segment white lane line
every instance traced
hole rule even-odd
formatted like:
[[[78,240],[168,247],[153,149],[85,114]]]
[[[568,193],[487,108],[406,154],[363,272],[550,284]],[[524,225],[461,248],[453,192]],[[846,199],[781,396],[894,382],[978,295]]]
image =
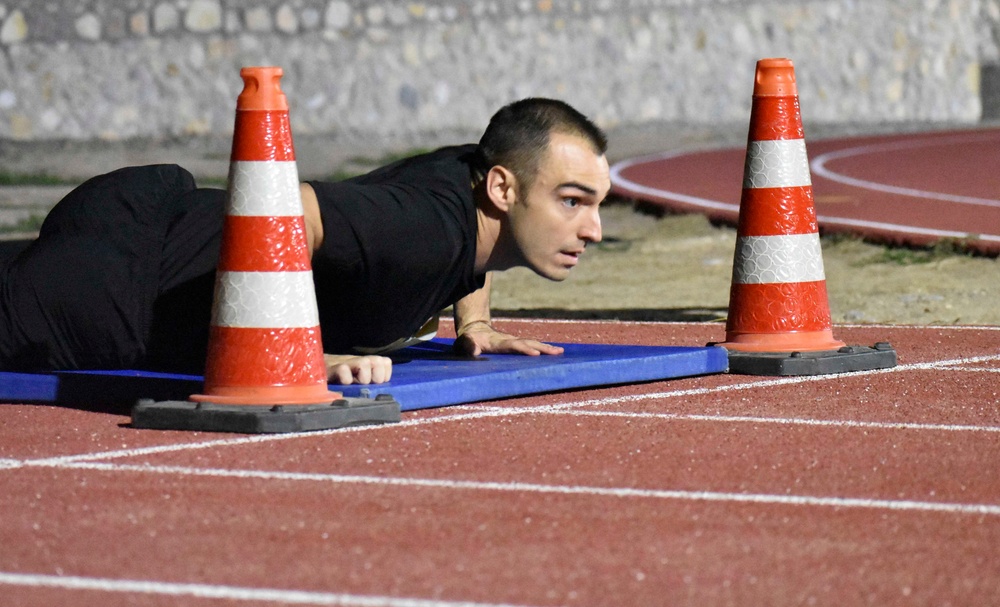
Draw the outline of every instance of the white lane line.
[[[636,498],[708,502],[871,509],[901,511],[919,511],[1000,516],[1000,504],[977,504],[821,496],[700,491],[571,485],[551,485],[521,482],[473,481],[464,480],[373,476],[235,469],[195,468],[176,466],[133,465],[95,462],[79,462],[54,466],[63,469],[83,469],[99,471],[203,477],[341,484],[355,484],[417,488],[547,494],[578,495],[591,497]]]
[[[974,142],[984,139],[996,139],[996,134],[989,133],[990,137],[985,137],[980,133],[978,137],[970,134],[931,139],[919,139],[851,147],[822,154],[813,159],[811,167],[814,174],[839,183],[868,190],[916,198],[928,199],[954,203],[992,207],[1000,207],[1000,200],[951,194],[891,185],[885,183],[856,178],[834,171],[826,166],[828,162],[851,157],[946,145],[951,145]]]
[[[69,590],[81,590],[201,598],[303,605],[335,605],[349,607],[515,607],[499,604],[395,597],[267,588],[259,588],[221,585],[89,577],[18,573],[0,571],[0,584]]]
[[[940,361],[934,362],[918,363],[907,366],[917,369],[950,369],[964,365],[969,365],[988,362],[1000,361],[1000,354],[993,354],[991,355],[985,355]]]
[[[945,369],[951,371],[960,371],[978,373],[1000,373],[1000,368],[971,367],[956,367]]]
[[[791,418],[668,413],[612,411],[572,410],[547,411],[551,415],[582,416],[663,420],[668,421],[695,421],[735,423],[767,424],[797,426],[876,429],[881,430],[902,430],[1000,433],[1000,426],[965,425],[949,424],[928,424],[909,422],[870,422],[850,420],[837,420],[802,418]]]
[[[400,428],[487,418],[535,414],[561,410],[655,400],[717,394],[738,391],[817,382],[824,382],[853,377],[897,373],[918,370],[933,370],[1000,360],[1000,354],[900,365],[895,368],[830,375],[791,377],[752,381],[711,387],[636,394],[566,402],[549,405],[522,407],[454,407],[450,410],[459,412],[424,418],[406,419],[399,423],[377,426],[361,426],[315,432],[248,436],[138,448],[125,449],[30,460],[16,460],[22,465],[58,465],[67,463],[125,458],[202,449],[318,437],[347,432],[391,431]]]

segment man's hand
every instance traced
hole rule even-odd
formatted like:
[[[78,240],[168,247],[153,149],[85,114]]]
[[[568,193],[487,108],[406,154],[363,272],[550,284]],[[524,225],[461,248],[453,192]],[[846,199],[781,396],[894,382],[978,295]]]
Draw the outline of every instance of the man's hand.
[[[372,355],[364,356],[324,354],[328,380],[332,383],[347,385],[352,383],[365,384],[378,384],[387,382],[391,379],[392,369],[392,360],[386,357]]]
[[[462,354],[470,356],[477,356],[487,353],[518,353],[533,356],[537,356],[542,354],[553,355],[563,354],[564,348],[543,343],[535,340],[521,338],[497,331],[489,323],[482,321],[476,321],[461,329],[454,345],[455,350]]]
[[[456,330],[458,336],[454,344],[454,351],[469,356],[478,356],[485,353],[519,353],[531,356],[537,356],[541,354],[556,355],[563,353],[563,348],[528,339],[524,339],[497,331],[490,325],[490,307],[491,273],[484,278],[484,286],[456,302],[454,306],[454,315]]]

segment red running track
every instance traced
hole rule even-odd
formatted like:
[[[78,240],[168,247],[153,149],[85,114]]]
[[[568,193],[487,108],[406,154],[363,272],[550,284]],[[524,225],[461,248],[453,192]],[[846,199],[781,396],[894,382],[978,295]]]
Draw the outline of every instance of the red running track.
[[[892,370],[837,376],[779,379],[721,375],[537,396],[405,414],[399,425],[307,434],[260,437],[132,430],[125,414],[17,404],[0,405],[0,602],[5,605],[383,605],[397,607],[449,607],[459,605],[784,605],[1000,605],[1000,381],[1000,328],[868,327],[834,327],[837,338],[862,345],[888,339],[898,350],[901,365]],[[502,321],[506,329],[557,341],[692,345],[722,338],[721,324]]]
[[[1000,253],[1000,129],[986,129],[808,141],[816,207],[821,230],[856,233],[875,240],[924,246],[943,238],[963,240],[972,249],[991,256]],[[622,161],[611,168],[614,192],[680,211],[704,213],[712,218],[735,223],[738,217],[745,149],[670,152]]]

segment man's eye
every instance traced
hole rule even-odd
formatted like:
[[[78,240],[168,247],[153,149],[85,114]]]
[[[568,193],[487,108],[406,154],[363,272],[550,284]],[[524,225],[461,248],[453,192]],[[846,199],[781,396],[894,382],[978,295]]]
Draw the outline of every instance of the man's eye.
[[[569,197],[565,197],[561,200],[565,206],[572,208],[578,206],[579,202],[578,198]]]

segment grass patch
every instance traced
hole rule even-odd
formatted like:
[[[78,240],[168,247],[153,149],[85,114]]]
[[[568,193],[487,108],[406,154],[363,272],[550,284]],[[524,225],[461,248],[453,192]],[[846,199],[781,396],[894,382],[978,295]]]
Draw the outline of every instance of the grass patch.
[[[367,173],[373,170],[401,160],[434,151],[430,148],[414,148],[405,151],[391,152],[376,158],[360,156],[349,158],[343,165],[327,176],[322,180],[335,182],[341,181]]]
[[[885,264],[905,266],[927,264],[953,257],[971,257],[976,256],[970,247],[968,239],[960,239],[946,238],[938,241],[932,246],[919,248],[896,246],[885,246],[875,255],[859,264],[864,265]]]
[[[228,177],[201,177],[197,178],[197,186],[201,188],[211,188],[226,189],[228,184]]]
[[[347,161],[351,164],[366,165],[374,167],[381,167],[392,163],[401,160],[433,151],[431,148],[414,148],[407,150],[394,152],[390,152],[378,158],[362,157],[353,157]]]
[[[905,245],[867,242],[862,236],[844,232],[822,234],[824,249],[837,250],[856,260],[849,264],[853,267],[862,267],[882,264],[901,266],[924,265],[956,257],[976,257],[980,255],[971,245],[975,238],[974,234],[964,238],[943,238],[928,246],[909,246]]]
[[[4,234],[38,232],[45,218],[45,215],[39,214],[32,214],[19,220],[13,224],[0,224],[0,233]]]
[[[859,235],[853,233],[847,232],[834,231],[830,232],[825,231],[821,233],[821,238],[824,246],[833,246],[858,243],[863,243],[864,239]]]
[[[18,173],[0,172],[0,186],[52,186],[73,185],[78,182],[47,174],[26,174]]]
[[[332,172],[319,178],[320,181],[335,182],[341,181],[362,175],[376,169],[410,157],[434,151],[429,148],[415,148],[409,150],[389,153],[377,158],[361,156],[352,157],[346,160],[343,165],[337,168]],[[228,177],[199,177],[197,180],[199,187],[209,187],[226,189],[228,185]],[[0,179],[0,186],[5,183]]]
[[[340,168],[322,178],[321,181],[332,182],[337,182],[346,180],[368,172],[363,170],[353,170],[344,168]]]

